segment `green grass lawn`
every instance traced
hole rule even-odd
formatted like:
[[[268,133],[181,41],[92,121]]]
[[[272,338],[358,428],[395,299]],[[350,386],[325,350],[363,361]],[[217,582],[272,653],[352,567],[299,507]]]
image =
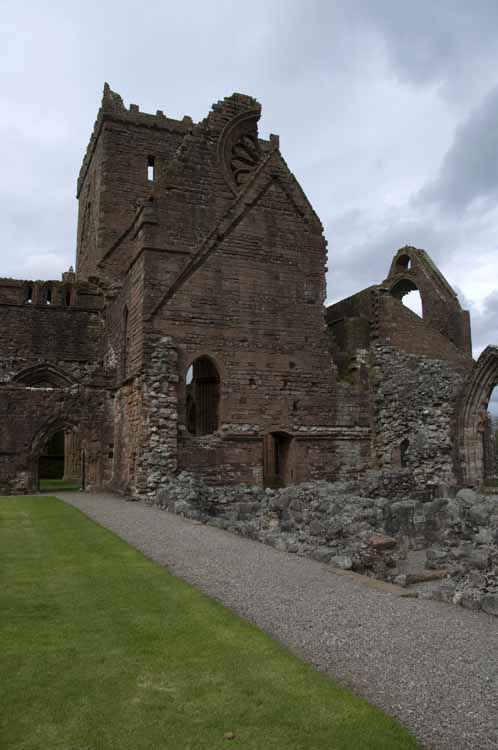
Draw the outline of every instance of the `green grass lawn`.
[[[40,491],[45,492],[77,491],[80,489],[80,483],[76,482],[66,481],[62,479],[39,479],[39,485]]]
[[[300,661],[264,633],[173,576],[108,531],[86,518],[83,514],[53,497],[0,498],[0,747],[5,750],[211,750],[219,748],[261,750],[381,750],[418,748],[416,741],[395,722]]]

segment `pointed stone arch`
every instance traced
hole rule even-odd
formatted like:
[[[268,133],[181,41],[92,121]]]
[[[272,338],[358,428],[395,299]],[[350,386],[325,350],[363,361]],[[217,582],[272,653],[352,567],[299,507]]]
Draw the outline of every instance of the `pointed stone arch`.
[[[66,439],[68,435],[77,435],[77,439],[78,451],[81,440],[81,428],[76,422],[63,415],[58,415],[49,419],[34,435],[31,445],[29,462],[29,466],[33,487],[37,491],[39,484],[39,461],[44,447],[53,436],[60,432],[64,432],[65,446],[65,460],[66,458],[67,441]],[[84,488],[85,481],[82,471],[81,482],[82,488]],[[84,466],[84,460],[81,466],[82,470]],[[66,467],[63,468],[65,473]],[[84,453],[82,450],[82,457]]]
[[[457,473],[461,482],[467,485],[475,485],[485,480],[485,468],[484,464],[485,452],[484,442],[486,438],[487,416],[487,410],[490,397],[494,387],[498,384],[498,346],[488,346],[482,353],[471,371],[467,380],[461,398],[457,418],[457,433],[459,466]]]
[[[26,369],[22,371],[13,377],[13,382],[32,387],[46,387],[63,388],[71,386],[73,382],[69,376],[51,365],[47,364],[39,364]]]
[[[195,436],[203,436],[211,434],[219,429],[220,384],[221,384],[220,371],[213,357],[205,354],[193,358],[186,370],[186,379],[191,372],[191,381],[186,383],[186,426],[189,433]]]

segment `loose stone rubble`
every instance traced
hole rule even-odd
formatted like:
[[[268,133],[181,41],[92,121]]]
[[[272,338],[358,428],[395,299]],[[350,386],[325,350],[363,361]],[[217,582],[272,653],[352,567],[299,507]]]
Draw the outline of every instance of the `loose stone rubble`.
[[[160,507],[180,515],[252,538],[286,552],[305,556],[341,569],[354,571],[404,586],[431,585],[423,594],[498,616],[498,496],[477,494],[474,490],[428,486],[425,490],[415,489],[400,495],[409,484],[409,472],[401,470],[393,475],[371,472],[364,482],[310,482],[278,489],[247,486],[213,487],[185,472],[162,486],[152,502]]]

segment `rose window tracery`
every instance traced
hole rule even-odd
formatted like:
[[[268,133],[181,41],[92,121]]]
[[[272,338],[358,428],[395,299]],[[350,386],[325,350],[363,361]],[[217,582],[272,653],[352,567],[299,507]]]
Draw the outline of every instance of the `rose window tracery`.
[[[257,133],[247,133],[240,138],[233,146],[231,155],[230,166],[236,184],[240,187],[246,182],[257,165],[261,157],[261,151],[258,140]]]
[[[248,180],[260,162],[262,154],[258,138],[257,124],[261,113],[260,108],[242,111],[228,122],[223,130],[218,143],[218,158],[226,179],[233,192],[237,193]]]

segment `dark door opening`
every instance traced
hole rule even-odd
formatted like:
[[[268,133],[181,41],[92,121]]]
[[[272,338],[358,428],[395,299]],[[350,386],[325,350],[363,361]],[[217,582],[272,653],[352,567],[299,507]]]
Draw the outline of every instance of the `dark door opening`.
[[[45,443],[39,456],[37,469],[38,483],[38,489],[53,489],[51,482],[62,487],[62,483],[74,485],[79,485],[83,478],[82,453],[79,433],[75,430],[60,430],[52,435]]]
[[[64,432],[61,431],[56,433],[46,442],[38,461],[38,472],[39,480],[58,479],[62,480],[64,476],[64,468],[65,446]]]
[[[276,432],[268,434],[264,438],[264,485],[268,487],[281,487],[293,480],[293,470],[291,467],[291,457],[292,437],[285,433]]]

